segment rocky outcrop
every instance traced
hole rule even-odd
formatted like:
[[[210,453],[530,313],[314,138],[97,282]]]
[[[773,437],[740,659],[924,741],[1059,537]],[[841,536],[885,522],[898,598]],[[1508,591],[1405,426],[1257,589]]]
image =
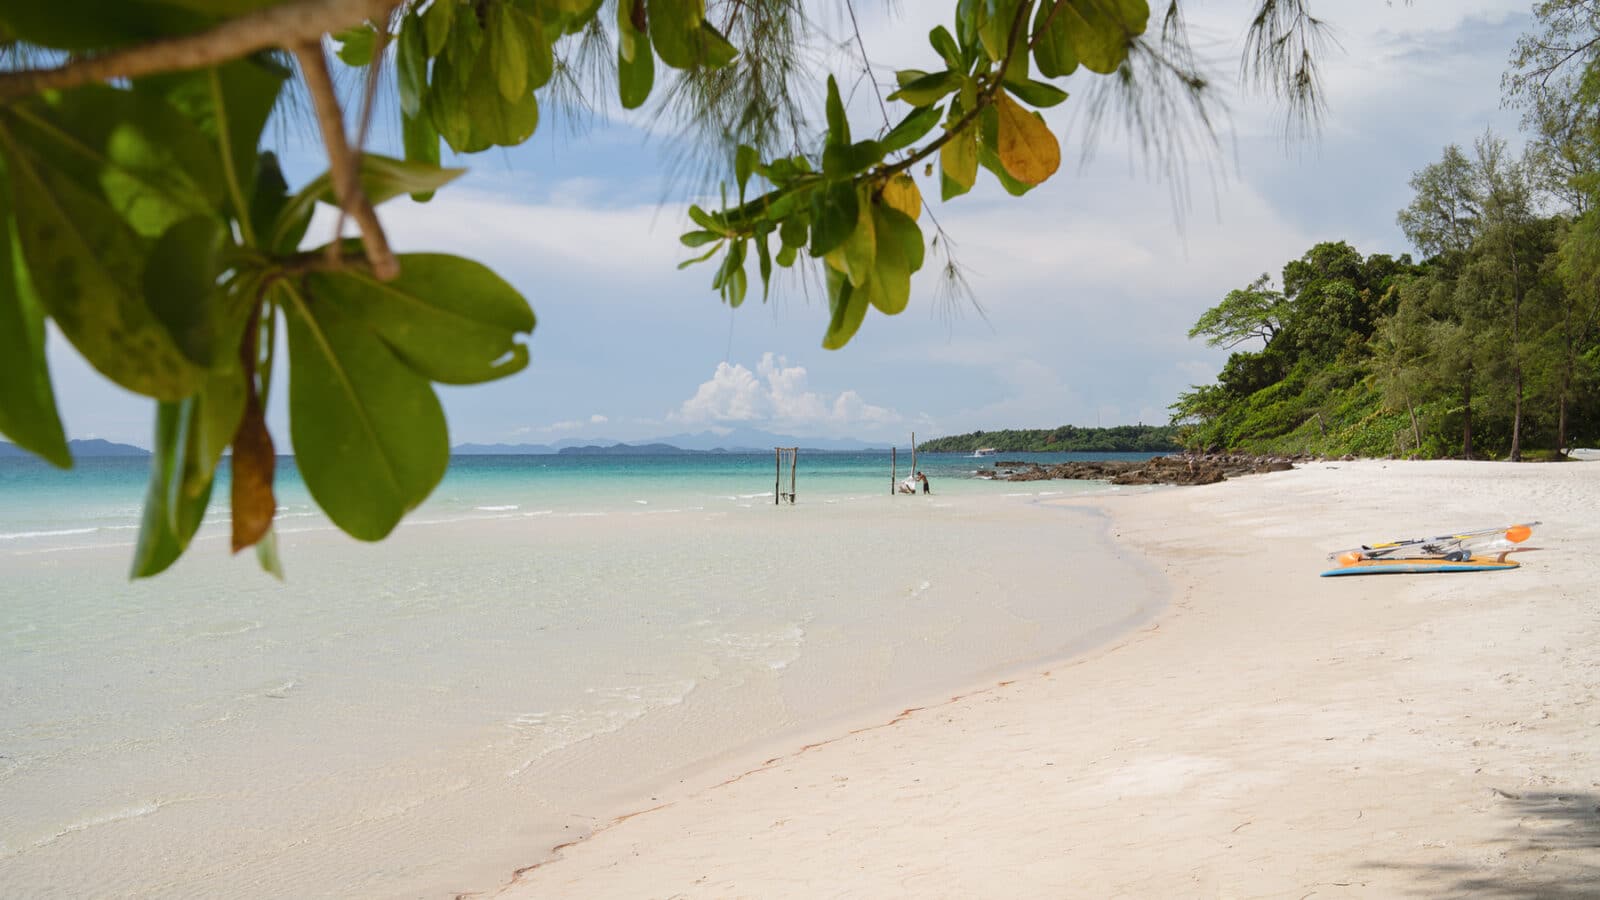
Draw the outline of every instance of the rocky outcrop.
[[[978,477],[1010,481],[1033,481],[1059,479],[1107,481],[1117,485],[1140,485],[1159,484],[1194,485],[1211,484],[1234,476],[1294,469],[1292,460],[1284,457],[1266,457],[1232,454],[1206,454],[1202,455],[1159,456],[1143,461],[1082,461],[1047,466],[1023,461],[1002,461],[994,463],[994,469],[978,471]]]

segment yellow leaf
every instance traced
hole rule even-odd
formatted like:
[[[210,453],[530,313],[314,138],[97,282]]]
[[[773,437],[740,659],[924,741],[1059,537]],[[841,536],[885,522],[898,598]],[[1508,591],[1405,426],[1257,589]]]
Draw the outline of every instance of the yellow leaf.
[[[1057,171],[1060,163],[1060,150],[1058,141],[1040,117],[1024,108],[1002,91],[997,94],[998,110],[997,154],[1003,166],[1010,175],[1025,184],[1034,185],[1041,183]]]
[[[915,220],[919,218],[922,205],[922,197],[914,179],[902,172],[889,179],[882,191],[882,199],[885,204],[905,214]]]
[[[940,150],[941,167],[944,177],[944,200],[970,190],[976,178],[978,163],[977,128],[970,124],[954,135]]]

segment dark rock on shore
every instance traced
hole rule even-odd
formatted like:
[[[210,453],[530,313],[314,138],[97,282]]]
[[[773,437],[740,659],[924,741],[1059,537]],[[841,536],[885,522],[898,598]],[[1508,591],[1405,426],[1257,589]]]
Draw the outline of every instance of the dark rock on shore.
[[[1155,484],[1198,485],[1215,483],[1234,476],[1294,469],[1292,460],[1282,457],[1265,457],[1235,454],[1204,454],[1200,455],[1160,456],[1143,461],[1082,461],[1047,466],[1021,461],[997,461],[993,472],[980,471],[977,477],[1011,481],[1033,481],[1059,479],[1107,481],[1116,485],[1144,485]]]

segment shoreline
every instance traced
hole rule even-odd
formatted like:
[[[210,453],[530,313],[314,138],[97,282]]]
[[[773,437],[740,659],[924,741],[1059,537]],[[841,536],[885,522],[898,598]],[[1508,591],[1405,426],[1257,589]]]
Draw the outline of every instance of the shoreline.
[[[1146,554],[1170,579],[1172,601],[1133,633],[1023,676],[995,681],[782,755],[683,797],[626,815],[520,874],[489,896],[692,896],[910,893],[1045,896],[1134,890],[1147,895],[1438,890],[1600,887],[1592,848],[1600,837],[1600,765],[1590,747],[1596,714],[1583,708],[1600,685],[1600,621],[1580,599],[1598,571],[1580,552],[1528,554],[1523,571],[1458,578],[1316,579],[1321,554],[1339,545],[1538,514],[1545,522],[1534,544],[1575,549],[1597,532],[1585,517],[1599,499],[1600,468],[1332,460],[1289,472],[1151,495],[1070,498],[1061,505],[1092,505],[1112,515],[1111,537]],[[1521,491],[1528,507],[1504,509]]]

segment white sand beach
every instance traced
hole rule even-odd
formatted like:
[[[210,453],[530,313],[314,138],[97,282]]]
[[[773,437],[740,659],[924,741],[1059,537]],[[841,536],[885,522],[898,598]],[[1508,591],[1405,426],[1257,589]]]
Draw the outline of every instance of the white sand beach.
[[[763,764],[739,766],[684,784],[513,877],[493,897],[1382,897],[1415,896],[1572,897],[1600,895],[1600,555],[1600,466],[1363,461],[1321,464],[1199,488],[1065,500],[1108,510],[1119,538],[1148,556],[1172,583],[1172,605],[1131,635],[1026,675],[940,696],[863,729],[795,745]],[[1475,574],[1321,579],[1326,551],[1362,542],[1525,520],[1542,519],[1520,571]]]

